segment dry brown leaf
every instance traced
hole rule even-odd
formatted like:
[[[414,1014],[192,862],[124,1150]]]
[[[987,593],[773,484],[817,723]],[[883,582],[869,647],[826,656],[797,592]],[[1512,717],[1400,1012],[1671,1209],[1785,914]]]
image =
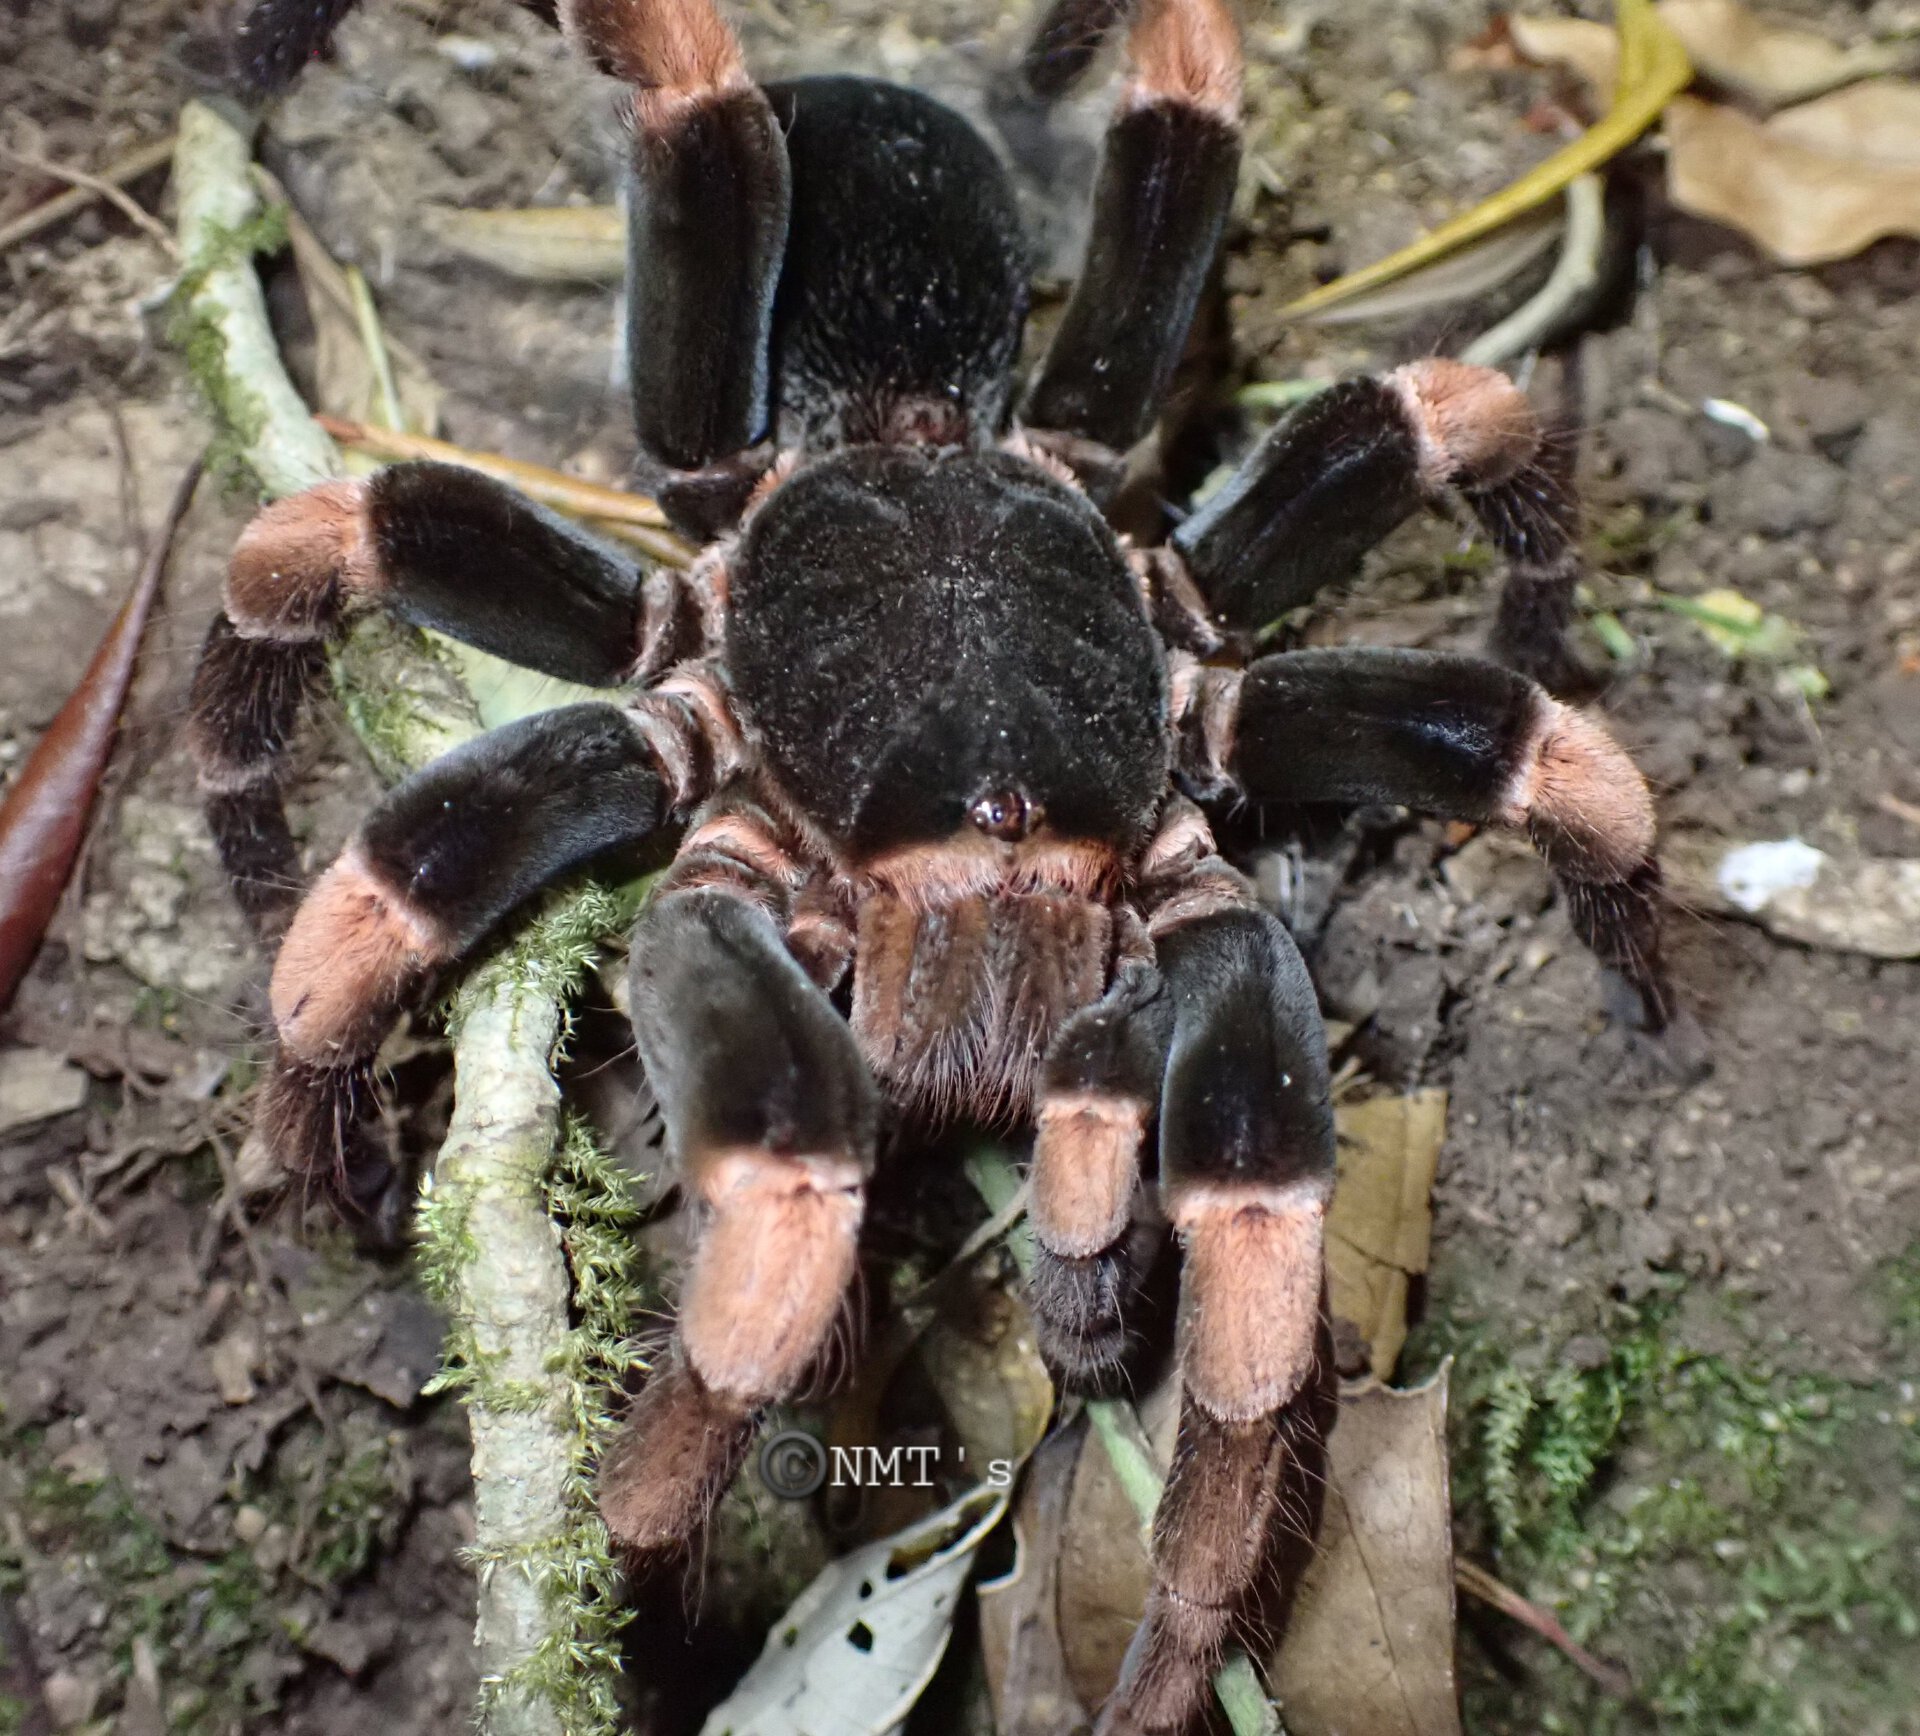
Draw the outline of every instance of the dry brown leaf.
[[[1054,1387],[1034,1337],[1031,1314],[1022,1302],[997,1285],[979,1284],[966,1289],[928,1328],[918,1344],[919,1356],[945,1407],[970,1473],[985,1480],[992,1460],[1017,1467],[1041,1441],[1053,1412]]]
[[[1757,102],[1774,107],[1803,100],[1859,79],[1909,67],[1914,59],[1909,45],[1868,43],[1846,48],[1812,32],[1771,21],[1733,0],[1659,0],[1658,13],[1681,40],[1702,75]]]
[[[1915,56],[1908,44],[1867,44],[1845,48],[1813,33],[1771,23],[1732,0],[1661,0],[1655,11],[1681,41],[1700,75],[1769,108],[1800,101],[1860,79],[1911,67]],[[1617,35],[1611,26],[1572,17],[1511,15],[1506,22],[1512,47],[1527,62],[1568,67],[1589,87],[1597,107],[1610,100],[1618,77]]]
[[[428,205],[423,212],[429,232],[455,252],[525,280],[557,282],[618,282],[626,268],[626,228],[624,214],[616,207],[565,207],[474,209]]]
[[[1027,1472],[1013,1516],[1016,1551],[1013,1569],[1001,1579],[981,1583],[978,1594],[983,1661],[997,1736],[1067,1736],[1092,1724],[1069,1679],[1061,1636],[1058,1586],[1068,1502],[1086,1430],[1058,1435],[1037,1450]]]
[[[1339,1422],[1330,1439],[1327,1496],[1318,1549],[1270,1674],[1290,1736],[1458,1736],[1460,1729],[1453,1665],[1454,1614],[1451,1523],[1446,1440],[1447,1372],[1409,1392],[1395,1392],[1368,1380],[1343,1389]]]
[[[1893,169],[1920,168],[1920,81],[1886,78],[1865,82],[1783,111],[1767,120],[1766,130],[1772,137],[1869,167]]]
[[[1784,115],[1762,124],[1737,111],[1688,98],[1678,98],[1667,108],[1668,193],[1679,209],[1737,228],[1784,264],[1803,267],[1848,258],[1884,236],[1920,234],[1920,167],[1886,167],[1813,148],[1779,131]]]
[[[1446,1123],[1447,1093],[1433,1088],[1401,1097],[1381,1097],[1342,1105],[1335,1111],[1338,1142],[1336,1186],[1327,1221],[1327,1259],[1332,1315],[1351,1324],[1369,1346],[1369,1363],[1376,1378],[1389,1379],[1406,1337],[1406,1311],[1410,1279],[1426,1270],[1430,1247],[1430,1197]]]
[[[1088,1430],[1077,1462],[1062,1535],[1058,1587],[1058,1624],[1068,1678],[1080,1703],[1098,1707],[1111,1691],[1140,1618],[1151,1577],[1147,1546],[1137,1510],[1122,1485],[1107,1450],[1094,1431]],[[1176,1377],[1163,1380],[1138,1402],[1142,1423],[1161,1466],[1170,1461],[1177,1429],[1178,1382]]]
[[[1617,82],[1619,61],[1617,34],[1611,26],[1587,20],[1554,16],[1536,17],[1513,15],[1507,20],[1512,43],[1524,59],[1539,65],[1568,67],[1589,86],[1597,105],[1607,102]]]

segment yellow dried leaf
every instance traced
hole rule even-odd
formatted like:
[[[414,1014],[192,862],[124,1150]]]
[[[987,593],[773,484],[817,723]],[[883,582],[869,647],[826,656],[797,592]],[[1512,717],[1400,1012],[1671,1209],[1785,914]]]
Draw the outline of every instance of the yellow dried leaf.
[[[1381,1097],[1340,1106],[1335,1115],[1338,1139],[1336,1186],[1327,1221],[1327,1263],[1332,1313],[1352,1324],[1369,1344],[1371,1369],[1380,1380],[1390,1377],[1407,1334],[1406,1313],[1410,1279],[1425,1271],[1431,1247],[1430,1197],[1446,1123],[1447,1093],[1430,1088],[1402,1097]]]
[[[1805,145],[1780,127],[1790,116],[1778,116],[1763,125],[1738,111],[1682,97],[1667,108],[1668,192],[1676,206],[1695,215],[1736,227],[1785,265],[1806,266],[1847,258],[1887,235],[1920,236],[1920,167],[1885,166]]]

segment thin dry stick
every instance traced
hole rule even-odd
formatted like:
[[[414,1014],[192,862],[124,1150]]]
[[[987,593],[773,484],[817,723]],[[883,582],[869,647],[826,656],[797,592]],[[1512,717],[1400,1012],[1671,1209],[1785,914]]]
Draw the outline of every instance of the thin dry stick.
[[[1517,1621],[1552,1644],[1608,1694],[1628,1701],[1635,1697],[1634,1684],[1624,1668],[1596,1656],[1578,1644],[1550,1613],[1528,1600],[1470,1561],[1456,1560],[1454,1577],[1459,1588]]]
[[[170,137],[129,154],[99,176],[0,145],[0,153],[28,169],[68,183],[69,191],[40,204],[0,230],[0,252],[79,212],[97,199],[107,199],[174,258],[180,257],[177,244],[169,231],[122,190],[122,185],[171,161],[176,141]]]
[[[665,514],[651,498],[588,483],[547,468],[497,454],[474,451],[424,435],[388,430],[323,414],[315,420],[341,444],[370,457],[391,460],[422,459],[461,465],[510,483],[541,503],[592,523],[607,534],[619,536],[663,564],[688,567],[698,551],[667,528]]]
[[[1604,188],[1600,175],[1591,172],[1577,177],[1566,188],[1567,219],[1559,255],[1550,276],[1530,299],[1460,352],[1462,361],[1498,368],[1540,344],[1599,280],[1600,259],[1606,231]]]

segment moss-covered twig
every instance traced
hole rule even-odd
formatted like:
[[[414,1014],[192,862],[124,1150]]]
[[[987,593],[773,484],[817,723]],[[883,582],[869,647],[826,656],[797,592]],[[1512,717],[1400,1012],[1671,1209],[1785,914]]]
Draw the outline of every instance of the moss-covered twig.
[[[451,1312],[447,1386],[465,1390],[473,1423],[482,1727],[493,1736],[584,1736],[614,1728],[618,1584],[587,1484],[588,1465],[624,1363],[622,1334],[630,1305],[615,1230],[625,1197],[577,1134],[556,1158],[560,1110],[549,1063],[565,1029],[564,1001],[596,943],[630,911],[614,895],[588,887],[560,895],[463,989],[455,1011],[458,1106],[425,1213],[424,1272]],[[211,107],[189,102],[181,118],[175,162],[183,262],[175,329],[229,455],[272,499],[341,473],[340,454],[286,378],[250,256],[283,231],[259,197],[246,137]],[[377,624],[359,633],[335,666],[349,715],[385,773],[395,776],[432,758],[479,727],[471,694],[420,636]]]

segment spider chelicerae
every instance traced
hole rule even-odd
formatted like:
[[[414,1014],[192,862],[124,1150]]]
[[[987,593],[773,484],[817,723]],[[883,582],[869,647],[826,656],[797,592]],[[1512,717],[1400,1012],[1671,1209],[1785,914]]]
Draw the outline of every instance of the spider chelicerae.
[[[389,1182],[370,1076],[376,1047],[410,1002],[555,878],[676,827],[683,840],[631,937],[631,1023],[699,1233],[678,1309],[677,1339],[600,1468],[600,1505],[615,1538],[638,1554],[684,1545],[745,1457],[762,1410],[796,1393],[823,1352],[857,1271],[866,1187],[883,1124],[918,1129],[957,1115],[1031,1126],[1032,1309],[1046,1357],[1069,1385],[1101,1386],[1125,1364],[1141,1215],[1170,1224],[1182,1247],[1179,1446],[1154,1537],[1152,1594],[1105,1726],[1172,1729],[1191,1720],[1230,1629],[1255,1599],[1280,1525],[1279,1489],[1324,1391],[1322,1233],[1334,1158],[1325,1037],[1309,975],[1289,934],[1215,849],[1211,804],[1381,803],[1530,831],[1582,935],[1663,1020],[1651,803],[1642,779],[1601,725],[1519,670],[1560,677],[1576,562],[1573,511],[1523,396],[1500,374],[1434,358],[1323,391],[1275,429],[1161,547],[1130,548],[1103,519],[1099,495],[1158,415],[1221,236],[1239,161],[1240,43],[1221,0],[1060,1],[1028,65],[1036,85],[1064,83],[1100,31],[1126,22],[1129,75],[1105,140],[1085,264],[1038,374],[1015,406],[1028,257],[1003,167],[961,117],[917,92],[852,77],[757,85],[711,0],[560,0],[557,23],[590,64],[624,82],[630,175],[629,366],[645,473],[674,520],[706,546],[689,572],[649,568],[474,471],[419,462],[267,506],[243,533],[195,685],[194,736],[211,824],[243,905],[279,946],[270,992],[277,1044],[257,1131],[282,1171],[364,1208]],[[281,758],[330,636],[360,608],[380,608],[541,672],[630,695],[556,709],[486,733],[393,788],[295,910]],[[1422,503],[1463,502],[1510,565],[1492,661],[1382,648],[1247,655],[1254,631],[1312,596]],[[241,39],[262,82],[290,77],[347,7],[261,0]]]

